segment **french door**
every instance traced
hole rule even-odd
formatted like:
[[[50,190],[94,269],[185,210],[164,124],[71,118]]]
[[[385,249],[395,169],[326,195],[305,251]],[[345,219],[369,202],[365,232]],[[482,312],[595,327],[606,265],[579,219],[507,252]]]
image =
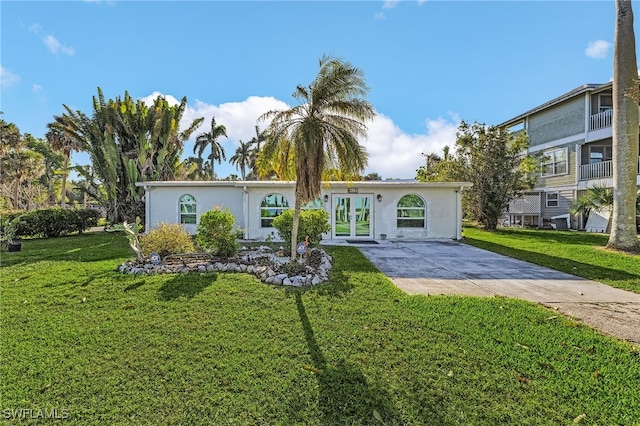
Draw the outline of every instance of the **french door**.
[[[333,221],[332,226],[334,238],[371,238],[372,234],[372,222],[371,217],[372,195],[367,195],[338,194],[333,196]]]

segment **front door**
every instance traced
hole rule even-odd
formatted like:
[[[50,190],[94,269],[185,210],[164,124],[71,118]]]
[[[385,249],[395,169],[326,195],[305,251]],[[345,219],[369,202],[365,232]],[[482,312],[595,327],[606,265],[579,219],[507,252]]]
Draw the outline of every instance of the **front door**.
[[[372,203],[372,195],[360,195],[340,194],[333,196],[333,236],[336,238],[371,238],[372,234],[371,207]]]

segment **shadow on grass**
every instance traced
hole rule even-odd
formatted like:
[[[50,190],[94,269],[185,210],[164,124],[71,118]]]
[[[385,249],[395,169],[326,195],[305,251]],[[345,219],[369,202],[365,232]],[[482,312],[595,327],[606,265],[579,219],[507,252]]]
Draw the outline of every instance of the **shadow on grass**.
[[[218,274],[188,274],[179,274],[164,283],[158,291],[158,299],[162,301],[171,301],[183,298],[191,299],[203,291],[218,279]]]
[[[383,390],[374,388],[368,383],[366,378],[358,368],[342,360],[333,365],[327,361],[316,339],[302,299],[303,292],[295,292],[295,300],[307,346],[313,365],[304,368],[317,379],[319,387],[318,405],[322,416],[320,420],[320,424],[375,424],[379,423],[378,416],[387,424],[399,424],[401,419],[398,410],[392,405],[390,396]],[[302,409],[298,406],[302,401],[292,400],[287,410],[290,422],[296,423],[296,414]]]
[[[555,256],[548,254],[540,253],[509,247],[494,243],[466,237],[464,243],[480,248],[550,268],[595,281],[609,283],[615,285],[616,282],[633,281],[640,283],[640,276],[636,274],[632,274],[623,270],[610,268],[589,264]],[[635,292],[640,292],[640,284],[633,288]]]
[[[129,285],[125,288],[124,289],[125,292],[135,290],[145,284],[145,281],[143,280],[139,280],[141,281],[138,281]]]
[[[77,235],[66,236],[44,239],[26,239],[21,241],[23,249],[19,252],[9,253],[3,250],[0,257],[2,266],[11,266],[47,260],[52,261],[64,261],[93,262],[132,257],[133,253],[130,249],[125,236],[120,233],[97,232]]]

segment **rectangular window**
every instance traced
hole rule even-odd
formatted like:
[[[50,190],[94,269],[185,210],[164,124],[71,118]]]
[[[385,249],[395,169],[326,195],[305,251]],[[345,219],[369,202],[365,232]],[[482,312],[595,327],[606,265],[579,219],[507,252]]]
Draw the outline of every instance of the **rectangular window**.
[[[612,159],[612,147],[606,146],[589,146],[589,163],[596,163],[604,161],[608,161]]]
[[[559,205],[559,193],[557,192],[549,192],[547,193],[546,194],[546,207],[558,207]]]
[[[568,163],[567,159],[568,157],[567,148],[563,148],[557,150],[546,152],[544,156],[542,167],[542,176],[550,176],[568,174]]]

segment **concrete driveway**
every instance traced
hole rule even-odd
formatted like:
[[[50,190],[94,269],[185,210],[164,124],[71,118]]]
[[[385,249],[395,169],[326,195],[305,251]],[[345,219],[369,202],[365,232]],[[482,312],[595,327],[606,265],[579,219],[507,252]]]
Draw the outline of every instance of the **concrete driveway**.
[[[640,345],[640,294],[617,289],[606,285],[501,255],[451,240],[412,242],[378,241],[379,244],[355,244],[369,260],[399,287],[409,294],[441,295],[500,296],[524,299],[556,309],[606,333]]]

